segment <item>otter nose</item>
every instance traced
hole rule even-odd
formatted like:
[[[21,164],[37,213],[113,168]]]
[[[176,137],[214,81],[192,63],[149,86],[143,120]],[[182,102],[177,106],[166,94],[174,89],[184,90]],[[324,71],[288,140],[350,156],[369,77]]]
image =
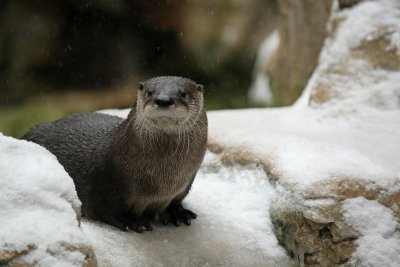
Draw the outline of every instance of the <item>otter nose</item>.
[[[173,100],[170,97],[166,96],[158,96],[155,100],[155,104],[159,106],[160,107],[168,107],[174,104]]]

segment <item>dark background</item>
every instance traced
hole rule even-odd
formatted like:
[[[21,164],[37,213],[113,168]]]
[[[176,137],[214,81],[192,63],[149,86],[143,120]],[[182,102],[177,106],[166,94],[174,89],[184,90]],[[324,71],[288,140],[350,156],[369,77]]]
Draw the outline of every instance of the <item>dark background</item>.
[[[117,0],[1,0],[0,5],[0,133],[18,137],[34,124],[56,119],[70,113],[90,111],[109,108],[129,108],[135,100],[137,83],[158,75],[186,76],[205,86],[206,106],[208,110],[217,109],[252,107],[248,100],[248,90],[252,83],[253,70],[260,44],[274,29],[278,30],[281,40],[279,48],[263,71],[269,75],[274,98],[272,106],[289,105],[299,96],[314,68],[325,36],[325,26],[332,4],[331,0],[316,1],[302,0],[163,0],[159,1]]]
[[[13,1],[1,0],[0,8],[0,132],[18,137],[35,123],[52,120],[70,113],[109,108],[127,108],[134,102],[137,82],[159,75],[170,75],[185,76],[205,85],[207,109],[236,108],[253,106],[247,101],[247,91],[251,83],[252,71],[259,45],[262,41],[276,26],[277,8],[274,0],[259,0],[239,1],[235,0],[209,1],[194,0],[150,1],[105,0],[91,1],[57,0]]]

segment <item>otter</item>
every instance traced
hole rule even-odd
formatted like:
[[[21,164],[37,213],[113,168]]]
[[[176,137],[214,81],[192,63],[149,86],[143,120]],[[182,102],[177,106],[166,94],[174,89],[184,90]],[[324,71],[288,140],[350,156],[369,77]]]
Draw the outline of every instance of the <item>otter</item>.
[[[188,193],[205,155],[207,139],[207,120],[203,97],[204,87],[187,78],[168,76],[161,76],[139,83],[137,99],[128,116],[125,120],[119,117],[100,113],[92,113],[74,114],[53,122],[32,127],[22,138],[43,146],[54,154],[74,181],[78,196],[82,203],[82,216],[99,220],[125,231],[131,230],[137,232],[152,231],[151,221],[157,218],[164,224],[172,223],[178,226],[182,223],[189,225],[198,215],[182,206],[182,201]]]

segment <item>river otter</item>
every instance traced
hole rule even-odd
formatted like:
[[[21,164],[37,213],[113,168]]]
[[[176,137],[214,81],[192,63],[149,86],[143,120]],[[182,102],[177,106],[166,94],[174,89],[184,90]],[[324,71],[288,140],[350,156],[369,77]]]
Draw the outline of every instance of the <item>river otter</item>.
[[[189,225],[196,214],[182,206],[182,201],[188,193],[205,154],[207,139],[207,118],[203,103],[203,86],[185,78],[164,76],[150,79],[139,84],[137,100],[126,119],[99,113],[88,113],[71,115],[53,122],[32,127],[22,138],[42,145],[55,155],[74,181],[78,195],[82,203],[82,214],[88,217],[98,219],[125,231],[130,230],[140,232],[152,230],[150,220],[158,216],[163,224],[171,222],[178,226],[182,223]]]

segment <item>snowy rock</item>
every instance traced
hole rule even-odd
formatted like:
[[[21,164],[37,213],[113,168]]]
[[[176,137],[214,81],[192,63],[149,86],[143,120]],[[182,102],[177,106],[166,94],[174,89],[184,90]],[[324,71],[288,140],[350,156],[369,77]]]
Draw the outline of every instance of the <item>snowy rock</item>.
[[[96,261],[91,247],[79,226],[80,202],[77,196],[72,180],[50,152],[35,144],[0,135],[0,201],[1,205],[0,214],[0,265],[17,266],[96,266]]]
[[[365,266],[381,266],[382,262],[386,262],[385,266],[392,267],[398,266],[400,262],[400,233],[398,229],[398,219],[395,218],[391,210],[375,201],[366,199],[362,197],[355,198],[344,200],[342,207],[344,218],[348,224],[349,224],[363,235],[357,240],[358,247],[351,260],[350,263],[354,265],[361,262]]]
[[[340,264],[359,264],[363,266],[374,266],[372,258],[381,253],[379,257],[379,266],[389,266],[399,262],[397,249],[376,250],[374,254],[366,252],[366,248],[376,247],[376,240],[354,223],[355,217],[347,204],[352,199],[368,199],[383,208],[374,210],[379,214],[367,218],[370,224],[380,224],[378,216],[389,213],[393,221],[400,220],[400,100],[399,38],[400,34],[400,2],[393,0],[365,1],[340,11],[336,6],[329,25],[331,32],[321,52],[319,63],[302,96],[293,107],[277,109],[257,109],[241,111],[218,111],[209,113],[209,149],[220,154],[225,162],[242,163],[254,162],[263,166],[271,182],[286,189],[290,193],[285,193],[276,201],[271,204],[271,216],[277,237],[291,255],[306,265],[329,266]],[[398,246],[400,229],[393,227],[382,235],[391,240],[386,243]]]
[[[380,1],[365,1],[351,8],[334,13],[330,22],[330,37],[325,41],[325,45],[319,59],[320,63],[306,89],[309,93],[309,100],[311,106],[320,107],[328,102],[341,100],[342,105],[366,104],[372,107],[389,110],[400,107],[399,77],[400,65],[400,2],[393,0],[384,0]],[[306,93],[303,98],[308,98]],[[365,94],[366,89],[369,93]]]
[[[283,243],[291,256],[296,258],[302,263],[306,263],[306,265],[327,266],[344,263],[351,257],[356,247],[354,240],[359,237],[359,233],[346,224],[343,218],[339,216],[340,212],[340,206],[334,201],[327,201],[324,199],[311,200],[297,199],[291,195],[283,197],[271,207],[271,214],[272,220],[275,226],[275,233],[280,241]]]

